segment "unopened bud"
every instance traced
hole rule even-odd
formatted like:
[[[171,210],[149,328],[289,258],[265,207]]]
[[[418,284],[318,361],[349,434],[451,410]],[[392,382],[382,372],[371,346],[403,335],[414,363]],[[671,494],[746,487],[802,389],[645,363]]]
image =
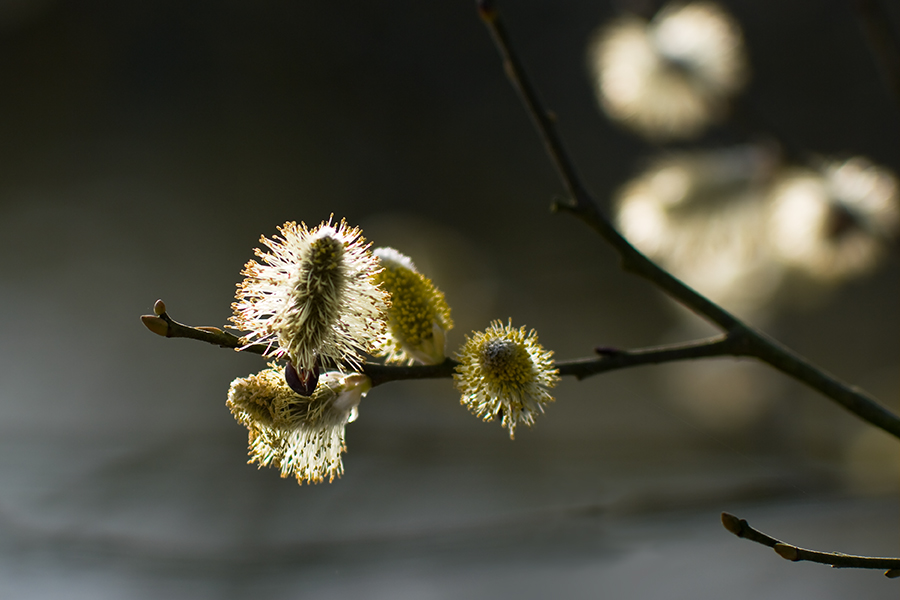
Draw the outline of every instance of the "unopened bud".
[[[286,383],[293,391],[302,396],[311,396],[315,390],[318,383],[319,375],[319,370],[318,366],[314,366],[312,370],[296,369],[292,362],[288,361],[286,366],[284,375]]]
[[[797,548],[793,546],[781,543],[777,543],[774,547],[775,552],[785,559],[793,561],[797,561],[799,556]]]
[[[742,537],[743,528],[740,519],[733,515],[726,512],[721,513],[721,520],[724,527],[730,532],[738,537]]]
[[[164,337],[168,337],[168,323],[163,319],[157,316],[147,315],[143,315],[141,318],[142,322],[151,332]]]

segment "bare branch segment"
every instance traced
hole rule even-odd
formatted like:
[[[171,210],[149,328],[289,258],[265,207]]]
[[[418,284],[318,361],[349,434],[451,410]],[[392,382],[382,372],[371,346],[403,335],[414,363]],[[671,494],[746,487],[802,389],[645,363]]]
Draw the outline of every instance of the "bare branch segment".
[[[900,558],[871,557],[851,555],[835,552],[823,552],[805,549],[781,541],[751,527],[746,521],[723,511],[721,517],[723,526],[729,531],[738,537],[750,540],[774,549],[776,553],[783,558],[793,561],[806,561],[829,565],[836,568],[886,569],[885,576],[892,578],[900,577]]]

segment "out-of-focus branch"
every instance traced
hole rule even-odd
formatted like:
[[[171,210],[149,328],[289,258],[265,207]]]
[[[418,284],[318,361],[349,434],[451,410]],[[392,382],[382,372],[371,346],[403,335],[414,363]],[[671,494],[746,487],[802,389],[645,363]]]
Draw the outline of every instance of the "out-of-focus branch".
[[[746,521],[728,513],[723,512],[721,516],[722,522],[725,528],[738,537],[750,540],[774,549],[782,558],[793,561],[806,561],[829,565],[836,568],[886,569],[885,576],[892,578],[900,577],[900,558],[871,557],[850,555],[840,553],[822,552],[805,549],[783,542],[753,528]]]
[[[856,11],[871,52],[879,69],[884,83],[891,95],[898,109],[900,109],[900,42],[895,31],[891,28],[889,16],[887,12],[878,0],[854,0]]]
[[[636,366],[719,356],[742,356],[744,351],[739,339],[727,336],[719,336],[685,343],[628,350],[599,348],[595,351],[599,356],[556,362],[560,375],[573,376],[580,379],[606,372]],[[177,322],[168,315],[165,304],[159,299],[154,306],[155,315],[145,315],[141,317],[143,323],[150,331],[164,337],[194,339],[221,347],[262,355],[267,353],[269,347],[264,344],[245,345],[244,341],[239,337],[215,327],[193,327]],[[449,358],[439,365],[397,366],[366,362],[363,366],[363,372],[372,379],[373,386],[399,380],[451,378],[459,362]]]
[[[583,184],[556,130],[555,119],[542,103],[511,43],[508,34],[493,0],[478,0],[477,4],[480,16],[488,28],[500,54],[507,74],[526,107],[564,186],[572,198],[567,202],[556,202],[552,208],[570,213],[579,218],[612,246],[619,256],[623,269],[643,277],[689,309],[718,326],[726,333],[728,338],[741,346],[741,355],[753,356],[819,391],[862,419],[900,439],[900,418],[879,404],[875,399],[859,389],[849,386],[740,320],[724,309],[688,286],[645,256],[627,241],[601,212]]]

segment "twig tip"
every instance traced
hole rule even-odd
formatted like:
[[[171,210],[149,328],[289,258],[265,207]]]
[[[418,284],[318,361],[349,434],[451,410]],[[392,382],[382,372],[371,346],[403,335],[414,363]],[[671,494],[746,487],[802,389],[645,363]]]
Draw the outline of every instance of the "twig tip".
[[[571,201],[567,199],[562,199],[556,198],[551,202],[550,209],[552,213],[557,213],[562,212],[571,211],[573,205]]]
[[[577,210],[577,206],[575,202],[570,199],[556,199],[551,202],[550,209],[552,213],[566,212],[575,213]]]
[[[721,520],[724,527],[730,532],[738,537],[742,537],[742,525],[741,520],[727,512],[723,512],[721,515]]]
[[[158,316],[150,315],[143,315],[141,318],[142,323],[152,332],[163,337],[168,337],[169,326],[166,321]]]

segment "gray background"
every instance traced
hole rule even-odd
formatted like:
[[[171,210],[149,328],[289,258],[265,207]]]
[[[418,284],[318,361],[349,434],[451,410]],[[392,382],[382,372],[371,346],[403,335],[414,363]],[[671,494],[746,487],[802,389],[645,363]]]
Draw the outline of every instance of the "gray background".
[[[614,255],[572,217],[548,214],[549,201],[563,193],[470,2],[119,2],[10,0],[0,3],[0,325],[0,595],[4,598],[454,598],[458,597],[581,598],[897,598],[897,584],[877,574],[787,562],[722,530],[718,514],[726,509],[799,546],[898,556],[897,445],[811,392],[755,366],[712,388],[711,412],[701,413],[678,399],[671,368],[648,368],[559,384],[554,406],[512,443],[498,425],[470,417],[447,381],[388,384],[369,393],[347,435],[346,475],[332,485],[302,486],[246,464],[246,432],[223,407],[229,381],[263,367],[260,358],[148,333],[137,320],[161,296],[175,319],[198,325],[225,325],[240,269],[262,235],[289,219],[315,224],[332,213],[362,227],[369,240],[408,252],[445,292],[456,321],[451,348],[496,317],[533,328],[560,359],[589,355],[595,345],[639,347],[698,333],[653,288],[618,271]],[[900,163],[900,114],[884,90],[849,2],[729,1],[745,30],[755,76],[745,99],[769,130],[812,153],[864,154],[895,169]],[[584,48],[594,27],[617,10],[607,2],[504,2],[508,24],[591,189],[603,203],[655,151],[605,120],[598,112],[586,74]],[[877,273],[775,317],[770,329],[799,352],[900,409],[897,250]],[[756,401],[753,417],[737,422],[716,417],[738,395]],[[704,143],[721,145],[747,137],[721,128]]]

